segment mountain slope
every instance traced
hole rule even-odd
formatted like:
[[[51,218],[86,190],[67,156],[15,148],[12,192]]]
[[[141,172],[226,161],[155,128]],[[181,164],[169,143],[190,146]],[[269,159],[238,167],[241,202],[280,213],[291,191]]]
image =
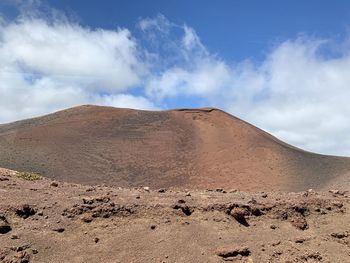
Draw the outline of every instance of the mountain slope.
[[[249,124],[217,109],[186,109],[167,111],[143,111],[93,106],[80,106],[38,118],[0,125],[0,166],[17,170],[35,171],[52,178],[73,182],[95,184],[107,184],[121,186],[135,186],[146,185],[154,188],[163,187],[211,188],[224,187],[251,191],[262,190],[281,190],[296,191],[310,188],[321,189],[331,184],[336,184],[339,178],[343,180],[349,178],[350,158],[345,158],[319,155],[300,150],[285,143]]]

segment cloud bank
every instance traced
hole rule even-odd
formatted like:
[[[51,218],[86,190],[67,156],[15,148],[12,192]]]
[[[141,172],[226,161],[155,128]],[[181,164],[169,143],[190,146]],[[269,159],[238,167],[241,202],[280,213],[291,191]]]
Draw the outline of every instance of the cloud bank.
[[[39,15],[31,16],[23,14],[14,21],[0,20],[0,123],[7,122],[38,115],[80,104],[86,103],[143,109],[158,109],[167,108],[169,101],[181,106],[183,100],[190,100],[194,107],[203,105],[219,107],[258,126],[287,142],[307,150],[336,155],[350,155],[350,107],[348,103],[350,96],[350,47],[347,41],[335,44],[331,40],[312,38],[304,35],[276,44],[268,53],[263,61],[227,61],[207,49],[194,29],[187,25],[174,24],[162,15],[140,20],[138,26],[142,39],[136,39],[135,34],[124,28],[118,28],[111,30],[84,27],[67,19],[56,19],[45,18]]]

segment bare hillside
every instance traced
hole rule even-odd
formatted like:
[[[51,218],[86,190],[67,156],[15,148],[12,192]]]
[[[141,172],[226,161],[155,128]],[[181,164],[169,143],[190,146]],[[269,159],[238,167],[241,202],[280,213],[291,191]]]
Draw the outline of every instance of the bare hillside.
[[[93,106],[80,106],[38,118],[0,125],[0,166],[22,171],[34,171],[51,178],[77,183],[96,184],[105,184],[125,187],[145,185],[154,188],[174,186],[199,189],[214,188],[234,188],[247,191],[278,190],[297,191],[311,188],[321,189],[340,184],[344,187],[349,187],[350,159],[320,155],[306,152],[286,144],[257,128],[218,109],[185,109],[166,111],[144,111]]]

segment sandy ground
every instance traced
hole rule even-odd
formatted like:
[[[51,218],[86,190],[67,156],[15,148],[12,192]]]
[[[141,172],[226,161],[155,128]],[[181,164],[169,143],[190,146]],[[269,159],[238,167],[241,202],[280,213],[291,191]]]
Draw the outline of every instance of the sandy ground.
[[[190,191],[173,189],[123,188],[100,186],[89,186],[53,181],[44,178],[36,181],[28,181],[16,176],[14,172],[1,169],[0,177],[0,262],[174,262],[337,262],[341,263],[350,262],[350,200],[347,192],[339,191],[316,192],[310,191],[296,193],[262,192],[250,193],[218,189],[198,191]]]

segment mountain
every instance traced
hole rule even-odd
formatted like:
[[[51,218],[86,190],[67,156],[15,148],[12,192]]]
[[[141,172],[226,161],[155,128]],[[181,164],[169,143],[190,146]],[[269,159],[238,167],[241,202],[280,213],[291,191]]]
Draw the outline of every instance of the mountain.
[[[248,191],[299,191],[311,188],[316,189],[324,189],[335,185],[350,186],[350,158],[320,155],[304,151],[283,142],[256,127],[222,111],[214,108],[192,109],[183,109],[164,111],[145,111],[85,105],[36,118],[0,125],[0,167],[23,171],[34,171],[53,179],[86,184],[104,184],[123,187],[148,186],[152,188],[171,187],[206,189],[213,188],[238,189]]]

